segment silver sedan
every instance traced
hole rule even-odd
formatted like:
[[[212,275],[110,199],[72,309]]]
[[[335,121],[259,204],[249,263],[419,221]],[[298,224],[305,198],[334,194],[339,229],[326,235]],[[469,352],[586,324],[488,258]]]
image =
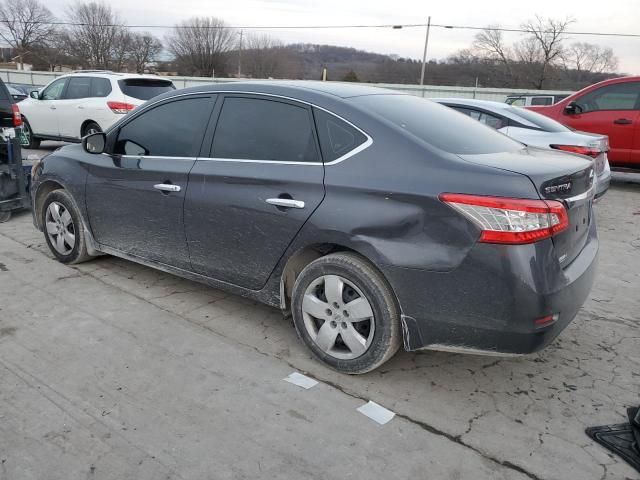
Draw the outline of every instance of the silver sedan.
[[[433,100],[450,107],[479,121],[518,141],[530,146],[544,148],[550,148],[590,157],[594,163],[597,179],[597,191],[596,198],[600,198],[609,189],[611,174],[607,154],[609,147],[608,137],[604,135],[576,131],[550,118],[529,110],[499,102],[470,99],[450,99],[444,98]]]

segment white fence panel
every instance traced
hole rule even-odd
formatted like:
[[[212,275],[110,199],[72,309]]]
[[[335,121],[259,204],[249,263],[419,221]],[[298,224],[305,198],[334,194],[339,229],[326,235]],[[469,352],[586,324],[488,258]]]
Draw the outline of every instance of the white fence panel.
[[[445,98],[449,97],[481,99],[485,100],[504,101],[508,95],[533,93],[537,94],[554,93],[561,93],[570,94],[570,91],[558,91],[511,89],[483,88],[448,86],[392,84],[380,83],[371,85],[391,89],[426,98]],[[37,87],[43,86],[64,73],[56,72],[41,72],[8,70],[0,69],[0,77],[3,81],[17,83],[33,85]],[[185,88],[210,84],[243,81],[238,79],[195,77],[164,77],[173,81],[177,88]]]

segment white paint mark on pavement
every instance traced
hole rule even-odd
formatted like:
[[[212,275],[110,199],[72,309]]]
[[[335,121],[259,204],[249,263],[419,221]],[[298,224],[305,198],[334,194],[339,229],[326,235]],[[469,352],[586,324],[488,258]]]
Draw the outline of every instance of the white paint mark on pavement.
[[[395,415],[395,413],[381,406],[374,402],[370,401],[357,409],[359,412],[370,418],[380,424],[383,425],[390,421]]]
[[[318,384],[318,381],[297,372],[293,372],[287,377],[283,380],[288,382],[301,387],[305,389],[308,389]]]

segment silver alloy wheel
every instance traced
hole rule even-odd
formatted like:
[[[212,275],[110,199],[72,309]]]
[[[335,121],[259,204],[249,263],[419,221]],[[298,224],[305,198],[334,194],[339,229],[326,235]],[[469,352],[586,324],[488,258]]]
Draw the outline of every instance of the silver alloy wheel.
[[[338,275],[324,275],[313,281],[306,290],[302,302],[302,313],[305,327],[311,338],[322,351],[331,356],[338,359],[354,359],[364,354],[372,343],[375,331],[375,319],[371,305],[363,293],[350,281]]]
[[[46,212],[45,223],[46,232],[52,245],[59,254],[64,255],[70,254],[75,245],[76,239],[75,234],[76,232],[70,212],[60,203],[54,201],[49,204]]]
[[[98,128],[92,127],[88,129],[87,130],[87,135],[90,135],[95,133],[99,133],[101,131]]]

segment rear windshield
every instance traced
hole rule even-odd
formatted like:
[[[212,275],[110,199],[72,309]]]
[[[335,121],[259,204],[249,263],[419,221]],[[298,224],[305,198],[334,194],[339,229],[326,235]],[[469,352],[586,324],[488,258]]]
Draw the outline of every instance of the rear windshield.
[[[572,130],[557,121],[548,117],[530,110],[518,107],[514,107],[506,107],[506,110],[514,116],[519,117],[547,132],[568,132]]]
[[[456,154],[484,154],[518,150],[523,148],[523,145],[467,116],[450,108],[422,98],[408,95],[391,95],[374,95],[355,97],[351,99],[354,103],[376,113],[422,140],[435,147],[446,152]]]
[[[175,89],[175,87],[171,81],[158,79],[127,79],[118,81],[120,88],[125,95],[142,100],[148,100],[158,95]]]

